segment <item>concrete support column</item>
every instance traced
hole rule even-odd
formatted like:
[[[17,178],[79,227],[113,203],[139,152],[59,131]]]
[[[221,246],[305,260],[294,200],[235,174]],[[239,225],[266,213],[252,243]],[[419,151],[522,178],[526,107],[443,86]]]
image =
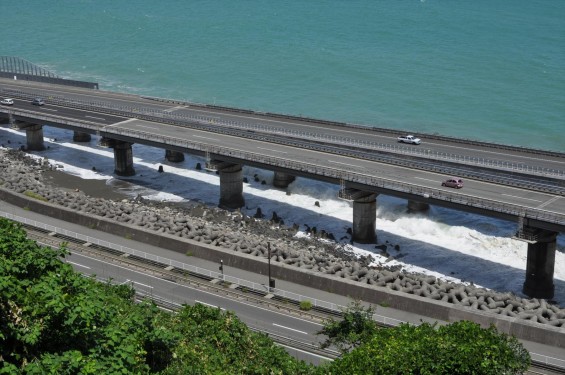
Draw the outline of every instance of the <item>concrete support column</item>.
[[[220,196],[219,207],[227,209],[235,209],[243,207],[245,203],[243,196],[243,181],[242,166],[239,164],[226,164],[218,167],[220,179]]]
[[[91,136],[89,133],[85,133],[76,131],[74,131],[73,137],[73,141],[76,142],[88,142],[91,140]]]
[[[376,206],[377,208],[376,198],[377,194],[373,193],[367,193],[360,197],[358,192],[353,201],[353,241],[355,242],[367,244],[372,243],[376,243]]]
[[[135,171],[133,167],[133,162],[132,143],[120,141],[115,140],[113,144],[115,167],[114,173],[120,176],[131,176],[135,175]]]
[[[185,160],[184,154],[181,152],[169,150],[166,150],[165,157],[169,162],[181,162]]]
[[[429,210],[429,204],[427,203],[417,201],[409,200],[408,201],[408,205],[407,205],[409,213],[410,212],[424,212],[428,210]]]
[[[32,151],[40,151],[45,150],[44,142],[42,125],[38,125],[32,124],[34,125],[28,125],[24,127],[26,132],[27,150]]]
[[[534,234],[535,241],[528,242],[526,274],[526,278],[523,287],[523,292],[530,297],[535,298],[551,299],[554,295],[554,285],[553,281],[554,275],[556,244],[556,238],[558,233],[550,231],[534,228],[524,228]]]
[[[296,177],[292,175],[281,172],[274,171],[274,177],[273,184],[274,186],[280,188],[284,188],[288,187],[288,185],[294,181]]]

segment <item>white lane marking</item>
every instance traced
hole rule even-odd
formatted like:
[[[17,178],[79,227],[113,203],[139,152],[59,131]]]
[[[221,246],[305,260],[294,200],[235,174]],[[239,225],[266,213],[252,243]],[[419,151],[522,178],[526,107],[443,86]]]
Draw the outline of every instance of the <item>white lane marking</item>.
[[[210,304],[197,300],[195,300],[195,303],[197,303],[211,307],[216,308],[220,308],[221,310],[225,310],[225,309],[215,305]]]
[[[87,269],[91,269],[90,267],[77,263],[71,261],[67,261],[67,263],[69,263],[79,267],[82,267]]]
[[[160,128],[154,127],[153,127],[145,125],[137,125],[137,127],[145,128],[150,129],[157,130]]]
[[[284,326],[274,323],[273,324],[273,325],[278,327],[286,329],[300,333],[307,335],[308,335],[308,333],[303,331],[298,330]]]
[[[138,119],[136,118],[132,118],[130,119],[129,119],[122,121],[109,125],[107,125],[108,127],[111,126],[123,125],[124,124],[136,121],[138,121]]]
[[[285,154],[287,154],[287,152],[283,151],[275,150],[267,148],[262,147],[258,147],[256,148],[268,151],[280,153]]]
[[[439,181],[430,179],[419,177],[413,177],[416,179],[428,181],[438,183],[438,182]]]
[[[278,343],[275,343],[275,344],[289,349],[293,351],[294,352],[299,352],[304,353],[308,355],[331,361],[335,361],[333,359],[328,357],[312,353],[296,348],[294,348],[290,346]]]
[[[107,120],[104,118],[92,116],[86,115],[83,117],[88,118],[100,120]]]
[[[356,165],[344,163],[330,160],[328,160],[328,162],[336,164],[345,165],[353,167],[359,167],[359,165]]]
[[[560,198],[561,198],[560,196],[557,196],[553,197],[553,198],[538,206],[536,207],[538,208],[542,208],[554,202]]]
[[[203,294],[207,294],[213,296],[217,298],[221,298],[229,301],[233,303],[236,303],[244,305],[268,312],[273,314],[280,315],[284,316],[284,317],[302,321],[309,324],[316,325],[322,327],[323,325],[318,323],[294,317],[291,317],[287,314],[271,310],[248,303],[231,299],[231,298],[216,294],[200,289],[191,287],[184,285],[179,285],[178,283],[164,279],[125,267],[117,265],[111,262],[104,261],[97,258],[91,257],[82,254],[74,253],[72,254],[78,257],[82,257],[106,264],[113,267],[125,270],[132,273],[138,274],[144,277],[156,279],[156,280],[176,286],[180,286],[184,288],[196,291]]]
[[[184,109],[187,107],[185,106],[175,106],[177,107],[173,107],[168,109],[163,110],[163,112],[165,112],[169,113],[175,111],[175,110]]]
[[[130,281],[134,284],[135,284],[145,287],[152,289],[153,289],[153,286],[148,285],[140,283],[135,281]]]
[[[217,140],[217,139],[206,137],[205,136],[193,135],[193,137],[197,138],[201,138],[211,140]]]
[[[501,194],[501,195],[510,197],[515,198],[526,200],[528,200],[538,202],[544,202],[539,200],[534,199],[526,198],[518,196],[507,194]]]

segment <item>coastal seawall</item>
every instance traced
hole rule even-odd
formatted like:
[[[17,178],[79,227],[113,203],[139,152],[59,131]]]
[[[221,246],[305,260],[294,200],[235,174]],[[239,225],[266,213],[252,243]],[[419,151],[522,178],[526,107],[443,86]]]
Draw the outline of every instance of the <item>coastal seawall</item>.
[[[398,309],[445,321],[452,322],[464,319],[476,322],[486,327],[493,325],[501,332],[523,339],[557,347],[565,348],[565,328],[548,325],[517,318],[499,315],[393,290],[386,287],[364,284],[355,281],[278,262],[271,262],[271,276],[281,279],[375,304],[382,304]],[[213,261],[223,260],[225,265],[255,272],[267,269],[267,259],[260,257],[223,248],[214,243],[206,244],[202,242],[180,237],[167,233],[160,233],[116,220],[101,217],[36,199],[4,188],[0,188],[0,199],[31,211],[87,227],[185,254],[189,252],[196,257]]]

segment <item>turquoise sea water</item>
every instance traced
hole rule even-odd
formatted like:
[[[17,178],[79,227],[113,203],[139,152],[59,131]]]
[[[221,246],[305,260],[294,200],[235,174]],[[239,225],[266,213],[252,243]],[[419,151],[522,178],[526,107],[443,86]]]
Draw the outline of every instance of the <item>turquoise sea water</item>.
[[[560,151],[565,151],[565,0],[482,0],[468,1],[438,0],[266,1],[186,0],[67,0],[51,1],[27,0],[23,1],[0,1],[2,33],[0,55],[19,56],[65,77],[99,82],[102,89],[298,115],[429,133],[436,133]]]

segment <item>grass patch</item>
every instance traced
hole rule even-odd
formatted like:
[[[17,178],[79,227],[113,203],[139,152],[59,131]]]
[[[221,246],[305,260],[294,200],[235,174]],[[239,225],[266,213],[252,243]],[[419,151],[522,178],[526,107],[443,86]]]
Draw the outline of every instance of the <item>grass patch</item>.
[[[30,191],[29,190],[24,192],[24,195],[31,198],[46,202],[48,201],[47,199],[39,194],[35,193],[36,192]]]
[[[312,308],[312,302],[308,300],[304,300],[300,301],[300,310],[307,311],[311,310]]]

